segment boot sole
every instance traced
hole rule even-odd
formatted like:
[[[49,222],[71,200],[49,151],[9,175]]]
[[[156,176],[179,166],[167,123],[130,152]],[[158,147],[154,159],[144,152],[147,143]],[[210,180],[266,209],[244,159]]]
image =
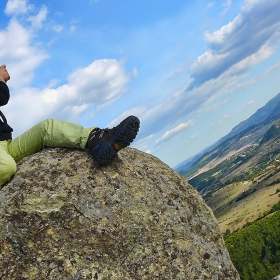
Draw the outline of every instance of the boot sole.
[[[130,145],[130,144],[136,137],[139,130],[140,125],[140,121],[137,117],[133,116],[130,116],[122,125],[118,130],[107,142],[100,144],[100,145],[95,151],[94,149],[93,155],[94,159],[101,165],[105,165],[111,162],[116,156],[118,151]]]

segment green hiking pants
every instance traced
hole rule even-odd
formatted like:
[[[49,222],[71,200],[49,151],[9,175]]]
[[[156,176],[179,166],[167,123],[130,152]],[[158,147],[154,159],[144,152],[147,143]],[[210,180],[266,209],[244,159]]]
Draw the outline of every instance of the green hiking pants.
[[[39,123],[15,139],[14,140],[0,141],[0,188],[9,181],[16,171],[16,163],[25,157],[33,154],[41,150],[45,147],[63,147],[85,149],[86,144],[90,131],[95,127],[85,128],[77,124],[49,119],[48,119]]]

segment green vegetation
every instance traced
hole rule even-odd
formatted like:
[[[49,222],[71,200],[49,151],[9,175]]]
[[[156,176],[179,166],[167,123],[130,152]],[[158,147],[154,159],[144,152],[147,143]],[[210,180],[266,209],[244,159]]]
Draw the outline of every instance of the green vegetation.
[[[200,169],[207,165],[209,163],[214,159],[218,158],[224,151],[227,147],[231,145],[231,143],[236,141],[236,139],[241,138],[250,132],[253,132],[254,130],[258,130],[258,126],[257,124],[249,127],[245,129],[236,136],[236,135],[229,138],[225,140],[221,143],[215,148],[211,151],[207,152],[201,156],[198,160],[192,164],[192,166],[184,171],[180,172],[180,173],[183,177],[188,178],[192,176],[194,174]],[[230,163],[231,167],[233,167],[232,165],[237,162],[236,158],[230,161],[232,162]],[[250,148],[249,147],[250,154],[252,153],[252,149]],[[244,160],[243,156],[241,160]]]
[[[279,166],[279,162],[273,161],[273,163],[272,164],[270,158],[267,158],[267,159],[259,163],[254,166],[248,171],[241,174],[227,181],[226,184],[230,184],[235,182],[250,181],[254,181],[255,178],[260,177],[264,177],[267,179],[275,174],[279,171],[277,168]],[[277,153],[270,154],[271,159],[272,158],[279,155],[279,151],[275,152]],[[266,172],[266,168],[270,165],[271,165],[271,170],[267,171]],[[275,183],[278,183],[277,179],[276,181],[275,179]]]
[[[194,174],[201,168],[206,165],[210,162],[215,158],[218,156],[218,152],[213,152],[215,153],[211,154],[209,152],[205,154],[204,153],[203,157],[199,158],[190,168],[181,173],[183,177],[187,178],[193,174]]]
[[[280,153],[279,144],[273,149],[264,148],[263,144],[264,144],[270,141],[272,145],[279,143],[280,137],[280,120],[271,126],[260,140],[260,144],[256,146],[252,146],[242,150],[242,154],[239,153],[233,156],[228,157],[228,158],[215,166],[189,180],[189,183],[197,189],[200,193],[209,196],[209,191],[211,191],[214,186],[214,191],[222,187],[236,182],[236,183],[244,181],[254,181],[257,177],[264,176],[268,173],[272,173],[270,169],[276,169],[280,163]],[[222,143],[212,151],[205,154],[193,164],[193,166],[181,173],[185,178],[189,178],[199,170],[204,167],[207,169],[207,164],[210,164],[212,160],[224,156],[224,153],[228,146],[237,141],[234,136],[231,139],[227,140]],[[252,166],[250,170],[246,169],[241,173],[239,172],[237,176],[232,177],[226,182],[221,183],[220,179],[232,173],[233,175],[236,168],[249,161],[259,152],[262,156],[258,158],[258,162],[253,162]],[[253,126],[241,132],[236,139],[240,139],[249,133],[253,134],[255,130],[261,129],[257,126]],[[203,192],[207,189],[207,193]],[[278,181],[274,182],[278,184]]]
[[[214,192],[223,187],[235,183],[239,183],[247,181],[251,181],[253,183],[252,188],[245,192],[237,198],[237,202],[238,201],[244,198],[261,187],[274,185],[280,183],[280,179],[278,176],[280,169],[280,149],[269,153],[264,157],[262,161],[252,166],[248,171],[244,171],[240,174],[231,178],[226,181],[222,183],[220,179],[227,175],[229,173],[233,171],[237,166],[241,165],[251,158],[251,157],[256,151],[249,149],[244,152],[242,156],[238,155],[225,160],[213,168],[189,180],[189,183],[199,191],[203,196],[206,201],[210,198]]]
[[[224,237],[231,259],[239,273],[242,280],[249,280],[253,279],[260,280],[269,280],[278,275],[280,266],[280,202],[273,206],[271,210],[264,214],[266,217],[259,220],[250,225],[248,225],[242,229],[231,234],[228,229],[225,234]],[[268,216],[267,215],[275,211],[275,214]]]
[[[193,186],[199,191],[201,191],[208,186],[209,186],[216,181],[216,177],[212,174],[215,174],[215,170],[213,169],[210,170],[198,176],[193,178],[194,179],[189,180],[189,183]]]
[[[262,138],[250,142],[250,137],[255,137],[262,126],[253,126],[245,130],[237,136],[225,141],[213,150],[204,155],[189,169],[181,174],[186,178],[190,178],[199,171],[205,171],[189,180],[190,184],[200,192],[213,210],[225,232],[224,237],[231,259],[238,271],[242,280],[271,280],[280,273],[280,190],[279,186],[280,180],[280,120],[269,128]],[[230,233],[229,226],[234,229],[243,226],[243,228]],[[236,192],[238,184],[243,188]],[[225,190],[219,190],[225,186]],[[233,217],[234,213],[237,217]]]
[[[271,209],[269,211],[265,211],[263,214],[262,218],[263,218],[269,215],[270,214],[280,210],[280,200],[277,204],[273,205]],[[277,191],[276,192],[277,194]]]
[[[248,156],[252,153],[249,150],[248,155],[246,155],[233,157],[230,159],[225,160],[213,168],[189,180],[189,183],[194,187],[200,192],[214,183],[217,184],[217,180],[223,176],[225,172],[226,173],[233,169],[238,165],[245,162],[248,158]],[[240,180],[233,179],[232,182],[225,182],[227,183],[219,186],[221,187],[227,185],[233,182],[239,182],[244,181],[243,176],[239,178]]]
[[[260,145],[261,145],[268,141],[274,137],[280,134],[280,122],[276,122],[276,123],[272,125],[270,129],[268,129],[268,130],[263,137],[260,143]]]
[[[262,215],[257,218],[255,222],[261,220],[267,216],[275,212],[280,210],[280,200],[279,202],[272,206],[272,208],[268,211],[264,211]],[[248,222],[242,227],[244,228],[249,226],[255,223],[253,222]],[[229,232],[226,233],[229,234]]]

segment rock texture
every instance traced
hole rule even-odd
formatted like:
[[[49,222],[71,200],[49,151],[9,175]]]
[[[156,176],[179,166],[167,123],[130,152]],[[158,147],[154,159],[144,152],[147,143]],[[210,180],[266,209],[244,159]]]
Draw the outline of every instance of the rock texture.
[[[18,171],[10,183],[4,186],[0,192],[0,279],[16,280],[25,279],[108,279],[112,280],[163,279],[173,280],[178,279],[240,279],[231,262],[216,221],[211,211],[197,192],[188,184],[186,180],[155,157],[130,148],[123,149],[116,160],[108,166],[102,167],[97,166],[86,152],[82,151],[56,148],[44,150],[21,161],[18,166]]]

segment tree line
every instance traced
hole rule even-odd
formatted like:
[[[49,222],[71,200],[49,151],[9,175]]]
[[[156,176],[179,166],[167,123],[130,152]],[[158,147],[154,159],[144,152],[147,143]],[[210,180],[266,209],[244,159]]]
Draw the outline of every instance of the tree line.
[[[232,233],[227,232],[224,237],[226,244],[228,250],[232,261],[239,273],[242,280],[271,280],[280,273],[280,216],[279,203],[278,203],[272,207],[272,214],[266,216],[260,220],[257,221],[236,232]]]

